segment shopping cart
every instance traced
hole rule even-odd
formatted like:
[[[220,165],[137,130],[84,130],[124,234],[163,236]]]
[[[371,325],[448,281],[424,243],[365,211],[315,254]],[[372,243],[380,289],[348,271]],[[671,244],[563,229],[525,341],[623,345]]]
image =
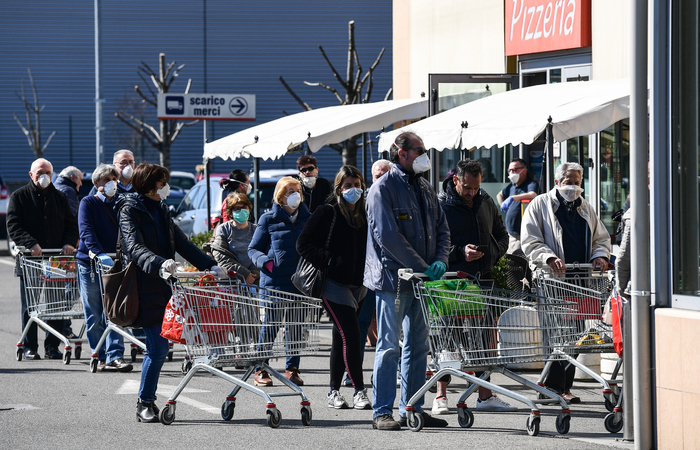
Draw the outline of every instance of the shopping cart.
[[[201,286],[196,281],[207,272],[179,272],[169,278],[173,288],[173,301],[178,302],[178,310],[185,311],[182,318],[185,346],[194,363],[165,404],[159,415],[161,423],[168,425],[174,421],[177,398],[198,371],[203,370],[227,380],[235,385],[222,404],[221,415],[224,420],[231,420],[234,414],[237,392],[244,389],[263,398],[266,403],[267,424],[274,429],[280,425],[282,416],[272,399],[274,397],[301,396],[301,421],[304,426],[310,425],[312,418],[310,403],[302,390],[266,363],[269,358],[310,355],[318,353],[320,342],[318,331],[322,307],[321,300],[306,296],[246,285],[234,277]],[[292,391],[269,393],[246,382],[258,367],[266,371]],[[266,341],[261,332],[264,327],[285,328],[285,333],[277,333],[277,339]],[[247,367],[240,379],[224,372],[221,367]]]
[[[31,256],[29,249],[18,247],[18,264],[23,278],[28,310],[30,317],[17,344],[16,360],[21,361],[24,353],[24,340],[32,324],[36,323],[39,327],[53,335],[63,342],[64,346],[63,360],[64,364],[70,364],[73,348],[71,344],[75,344],[75,359],[80,359],[82,348],[82,335],[84,331],[84,325],[77,339],[69,339],[48,324],[47,321],[69,319],[83,319],[84,315],[78,287],[76,264],[74,256],[61,255],[63,249],[44,249],[42,256]]]
[[[566,331],[558,334],[550,343],[552,350],[549,358],[538,381],[542,385],[554,361],[567,361],[602,385],[606,409],[613,411],[619,400],[620,392],[619,382],[615,379],[607,380],[577,360],[575,356],[586,353],[614,353],[611,326],[602,321],[603,307],[614,287],[614,270],[609,270],[601,274],[594,270],[591,264],[566,264],[566,273],[560,274],[551,271],[548,265],[539,263],[536,278],[536,289],[538,294],[572,303],[571,310],[565,319],[567,324]]]
[[[562,434],[568,433],[570,423],[570,412],[563,398],[507,369],[508,365],[532,362],[542,362],[550,352],[549,348],[542,345],[542,336],[557,332],[561,328],[564,317],[570,310],[570,304],[528,294],[475,285],[470,279],[444,279],[438,282],[428,282],[424,274],[413,273],[410,269],[399,269],[399,278],[412,283],[414,295],[419,299],[424,318],[429,328],[429,343],[433,358],[439,369],[407,403],[407,422],[411,430],[420,431],[423,426],[423,418],[413,405],[444,375],[456,376],[468,382],[469,386],[457,403],[459,425],[465,428],[472,427],[475,417],[466,404],[466,399],[480,387],[488,388],[494,392],[525,404],[531,409],[526,424],[528,433],[533,436],[539,434],[540,412],[535,403],[559,402],[561,410],[556,419],[556,430]],[[491,373],[499,373],[543,395],[546,400],[532,400],[520,394],[487,381]],[[501,318],[508,315],[512,318],[502,324]],[[478,378],[473,373],[478,371],[484,372]],[[448,273],[445,277],[455,277],[457,273]],[[512,315],[513,310],[523,314]]]

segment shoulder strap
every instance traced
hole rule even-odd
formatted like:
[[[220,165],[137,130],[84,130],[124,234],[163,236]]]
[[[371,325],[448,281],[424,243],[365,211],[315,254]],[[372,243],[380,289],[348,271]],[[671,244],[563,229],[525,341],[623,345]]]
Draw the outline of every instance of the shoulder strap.
[[[104,204],[104,203],[100,198],[100,200],[99,202],[106,212],[108,216],[111,220],[117,229],[119,229],[119,227],[116,221],[110,212],[108,207]]]
[[[336,220],[336,215],[337,215],[335,207],[332,207],[333,211],[333,217],[328,235],[325,246],[325,250],[328,250],[332,233],[333,231]]]

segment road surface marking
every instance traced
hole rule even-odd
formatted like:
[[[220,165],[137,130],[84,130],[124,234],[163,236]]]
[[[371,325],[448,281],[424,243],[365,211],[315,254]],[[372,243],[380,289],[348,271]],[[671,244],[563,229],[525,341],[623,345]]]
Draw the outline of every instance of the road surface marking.
[[[213,414],[220,415],[221,411],[220,407],[214,407],[199,401],[192,399],[181,394],[177,397],[176,402],[183,403]],[[140,380],[125,380],[121,387],[114,393],[117,395],[137,395],[140,385]],[[156,393],[162,398],[167,399],[176,390],[177,386],[159,384]],[[186,388],[181,392],[186,393],[206,393],[211,391],[190,388]]]

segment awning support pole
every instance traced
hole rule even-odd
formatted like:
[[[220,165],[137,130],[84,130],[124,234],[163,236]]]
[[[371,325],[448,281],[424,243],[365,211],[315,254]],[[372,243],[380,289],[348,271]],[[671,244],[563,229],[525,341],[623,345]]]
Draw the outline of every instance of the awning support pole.
[[[549,192],[553,187],[554,172],[553,151],[553,130],[552,119],[550,115],[546,128],[546,141],[545,158],[546,168],[543,166],[543,170],[546,176],[546,185],[547,187],[546,192]]]
[[[207,214],[207,230],[211,231],[211,199],[210,176],[210,168],[209,159],[205,157],[204,162],[204,172],[206,183],[206,192]],[[208,120],[203,120],[203,125],[204,143],[206,144],[208,141]]]

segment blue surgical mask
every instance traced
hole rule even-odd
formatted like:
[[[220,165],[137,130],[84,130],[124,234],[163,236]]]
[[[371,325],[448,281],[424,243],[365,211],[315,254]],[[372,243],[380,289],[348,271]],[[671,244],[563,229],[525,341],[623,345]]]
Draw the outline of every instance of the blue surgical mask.
[[[249,217],[249,213],[248,209],[242,209],[238,211],[234,211],[232,214],[233,218],[237,223],[242,224],[246,223],[248,221]]]
[[[349,188],[351,189],[344,190],[342,194],[343,194],[343,197],[348,203],[353,204],[357,203],[362,196],[363,192],[363,190],[359,188]]]

